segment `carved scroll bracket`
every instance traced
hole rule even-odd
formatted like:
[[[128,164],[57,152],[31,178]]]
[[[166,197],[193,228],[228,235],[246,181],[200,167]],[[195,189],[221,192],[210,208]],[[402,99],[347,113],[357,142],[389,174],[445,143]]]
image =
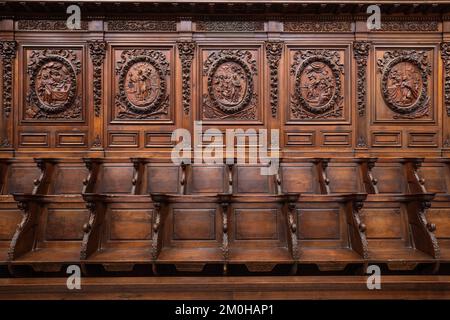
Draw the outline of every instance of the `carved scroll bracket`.
[[[98,40],[93,40],[88,43],[89,47],[89,52],[92,60],[93,66],[93,75],[94,79],[93,80],[94,108],[95,116],[99,117],[101,112],[102,96],[102,68],[103,64],[106,54],[106,42]]]
[[[353,51],[354,55],[357,65],[357,102],[358,112],[359,116],[365,116],[366,106],[367,72],[366,73],[367,66],[367,62],[370,49],[371,43],[367,41],[355,41],[353,44]]]
[[[266,51],[266,55],[268,62],[270,70],[270,103],[271,107],[272,117],[276,117],[278,109],[278,89],[279,85],[278,78],[278,74],[279,62],[282,54],[283,46],[283,42],[279,41],[268,41],[265,45]]]
[[[182,103],[184,112],[186,115],[190,113],[191,93],[191,70],[192,62],[194,55],[196,45],[194,41],[178,41],[177,45],[182,65]]]

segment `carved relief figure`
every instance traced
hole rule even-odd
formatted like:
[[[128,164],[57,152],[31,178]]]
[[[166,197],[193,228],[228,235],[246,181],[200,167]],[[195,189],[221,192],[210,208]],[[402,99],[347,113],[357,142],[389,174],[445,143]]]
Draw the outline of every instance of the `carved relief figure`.
[[[341,83],[341,77],[343,73],[343,67],[340,63],[340,57],[338,52],[334,51],[318,49],[319,50],[305,50],[297,51],[294,55],[294,62],[291,68],[291,75],[294,76],[294,93],[291,98],[291,104],[290,108],[291,114],[291,118],[298,119],[319,119],[342,118],[343,101]]]
[[[431,73],[431,67],[428,61],[426,52],[422,51],[409,50],[397,50],[384,53],[383,59],[378,59],[378,69],[381,74],[381,88],[382,94],[387,106],[394,112],[393,118],[397,119],[401,118],[406,119],[420,118],[429,115],[428,78]]]
[[[314,62],[309,65],[304,71],[301,76],[302,90],[302,94],[306,102],[308,102],[311,106],[316,107],[320,107],[324,105],[329,102],[334,93],[335,83],[332,73],[331,69],[327,65],[322,62]]]
[[[169,65],[165,56],[162,52],[145,49],[135,49],[122,52],[121,59],[117,64],[116,71],[118,75],[118,92],[116,95],[116,117],[119,119],[160,119],[168,117],[169,101],[169,97],[167,91],[167,83],[169,72]]]
[[[211,53],[204,64],[203,74],[207,77],[207,92],[203,97],[203,118],[208,119],[225,120],[225,119],[248,120],[256,119],[256,95],[254,92],[254,85],[253,78],[256,74],[256,63],[251,52],[242,50],[222,50],[220,51]]]
[[[28,66],[29,80],[29,90],[27,96],[27,102],[24,117],[28,120],[36,119],[47,120],[51,119],[74,120],[81,120],[81,101],[78,90],[77,83],[77,78],[81,71],[81,64],[73,50],[48,50],[36,50],[31,53]]]

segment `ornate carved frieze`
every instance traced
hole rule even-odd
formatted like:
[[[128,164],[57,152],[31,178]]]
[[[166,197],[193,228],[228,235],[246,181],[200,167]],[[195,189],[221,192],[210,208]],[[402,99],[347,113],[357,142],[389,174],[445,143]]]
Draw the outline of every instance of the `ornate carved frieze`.
[[[450,116],[450,43],[448,42],[443,42],[445,43],[441,43],[441,55],[444,65],[444,101],[446,109],[447,115]]]
[[[16,56],[17,43],[14,41],[0,41],[0,53],[2,58],[3,70],[3,94],[2,98],[3,108],[3,114],[7,119],[10,115],[12,103],[12,90],[13,70],[13,66],[14,60]]]
[[[294,78],[294,91],[291,97],[290,110],[292,119],[331,119],[342,118],[343,114],[343,90],[342,77],[344,73],[344,67],[340,62],[341,58],[339,52],[335,50],[323,49],[297,50],[294,55],[294,61],[290,69],[290,73]]]
[[[204,21],[200,21],[196,22],[196,31],[222,32],[247,32],[264,31],[264,21],[210,21],[206,20]]]
[[[54,31],[71,30],[67,26],[67,20],[20,20],[16,23],[19,30],[45,31]],[[80,30],[88,30],[88,21],[81,21],[80,26]]]
[[[439,31],[438,27],[439,25],[437,21],[382,21],[380,30],[374,30],[377,31],[408,31],[413,32],[434,31]]]
[[[107,27],[109,31],[143,31],[168,32],[172,32],[176,31],[176,20],[111,20],[107,22]]]
[[[283,48],[283,42],[277,41],[268,41],[265,46],[266,50],[266,54],[270,70],[270,101],[272,117],[276,117],[278,109],[278,85],[279,87],[278,78],[278,71],[279,63],[281,56]]]
[[[116,118],[136,120],[143,119],[151,120],[160,119],[167,119],[169,111],[168,76],[170,75],[169,63],[164,53],[160,51],[148,49],[134,49],[122,51],[121,58],[116,65],[116,72],[118,84],[118,88],[116,96]]]
[[[431,74],[431,66],[428,60],[428,56],[425,51],[409,50],[395,50],[385,52],[382,59],[378,59],[377,63],[379,71],[381,75],[381,90],[383,98],[386,104],[395,114],[393,119],[411,119],[423,117],[429,115],[430,109],[430,98],[428,94],[428,79]]]
[[[182,65],[182,101],[183,109],[185,114],[189,114],[190,110],[191,96],[191,68],[195,50],[196,46],[194,41],[179,41],[177,44],[180,57]]]
[[[254,120],[257,118],[256,109],[257,98],[256,96],[254,79],[257,74],[257,64],[253,52],[246,50],[227,50],[213,51],[203,64],[203,76],[207,78],[207,85],[206,92],[203,96],[203,118],[209,120]]]
[[[353,51],[357,66],[357,105],[358,113],[361,117],[365,114],[366,106],[366,101],[367,75],[367,61],[371,45],[368,41],[355,41],[353,44]]]
[[[352,31],[352,23],[349,19],[348,21],[288,21],[284,22],[284,31],[287,32],[347,32]]]
[[[29,76],[28,90],[24,116],[24,120],[82,120],[82,111],[81,92],[79,76],[81,75],[81,62],[75,51],[71,49],[46,49],[42,50],[34,50],[30,53],[27,71]]]
[[[106,53],[106,42],[98,40],[94,40],[89,42],[89,50],[91,58],[93,65],[93,94],[94,108],[95,116],[99,117],[101,112],[102,96],[102,68]]]

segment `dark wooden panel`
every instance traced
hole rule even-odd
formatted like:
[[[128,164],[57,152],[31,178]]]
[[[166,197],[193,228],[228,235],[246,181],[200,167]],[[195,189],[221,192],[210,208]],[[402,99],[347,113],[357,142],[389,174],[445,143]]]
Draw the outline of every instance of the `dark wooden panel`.
[[[111,210],[110,233],[110,240],[150,240],[152,236],[152,218],[153,210],[123,209],[119,210],[115,209]]]
[[[282,173],[282,182],[283,192],[315,193],[315,189],[316,179],[314,172],[315,168],[313,164],[307,164],[303,166],[283,166],[281,171]]]
[[[179,180],[180,182],[179,172],[180,170],[178,166],[171,166],[159,165],[153,164],[155,165],[147,165],[146,169],[147,171],[147,193],[178,193],[179,189]]]
[[[12,209],[8,210],[9,209],[0,209],[0,240],[8,241],[12,239],[13,236],[17,226],[20,222],[22,218],[21,212],[17,209],[16,210]]]
[[[270,183],[269,179],[273,176],[263,175],[261,173],[261,166],[236,166],[235,175],[234,181],[237,181],[237,193],[268,193],[271,191],[270,187]]]
[[[401,239],[403,235],[401,216],[400,209],[396,208],[379,208],[375,209],[363,209],[363,213],[364,221],[367,227],[366,235],[368,239]]]
[[[316,239],[327,240],[335,240],[340,239],[340,220],[339,209],[298,209],[298,238],[304,240],[312,240]]]
[[[105,164],[101,173],[100,188],[100,193],[131,193],[132,183],[133,168],[131,164],[121,165]]]
[[[215,240],[215,209],[199,209],[195,210],[191,209],[173,209],[173,240]]]
[[[87,177],[88,171],[85,166],[79,165],[80,166],[66,167],[59,167],[57,171],[56,176],[54,179],[53,194],[80,194],[82,190],[83,186],[83,180]]]
[[[274,209],[234,209],[235,233],[235,240],[278,240],[278,210]]]
[[[73,209],[50,209],[49,207],[46,226],[45,239],[49,241],[56,240],[81,240],[83,237],[83,225],[87,222],[89,214],[87,210]]]

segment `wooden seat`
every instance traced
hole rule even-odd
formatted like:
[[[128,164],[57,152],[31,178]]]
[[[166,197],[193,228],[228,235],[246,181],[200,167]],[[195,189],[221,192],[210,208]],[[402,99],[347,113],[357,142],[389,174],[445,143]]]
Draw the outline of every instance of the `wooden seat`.
[[[89,170],[89,177],[83,197],[87,204],[90,212],[89,222],[84,226],[84,236],[80,255],[83,265],[87,267],[97,264],[101,265],[108,271],[131,271],[136,264],[151,264],[152,232],[152,224],[154,207],[147,192],[153,188],[158,191],[160,187],[164,190],[173,187],[177,188],[177,181],[170,185],[164,185],[160,179],[170,177],[172,173],[171,167],[164,164],[155,164],[154,170],[145,175],[145,167],[151,165],[144,159],[125,159],[84,159]]]
[[[385,159],[381,161],[371,158],[346,160],[338,159],[329,162],[327,169],[330,192],[357,191],[369,193],[361,211],[361,221],[366,235],[368,246],[368,263],[386,264],[391,270],[408,270],[413,269],[420,264],[435,264],[438,252],[435,248],[435,238],[426,225],[425,214],[429,201],[433,198],[433,194],[424,193],[417,188],[419,182],[415,180],[414,164],[419,160],[412,158]]]
[[[440,253],[439,260],[441,264],[450,264],[450,179],[450,159],[446,158],[436,158],[434,159],[427,159],[418,167],[419,181],[422,182],[426,192],[432,192],[436,194],[431,202],[431,206],[426,212],[429,230],[435,230],[435,234],[439,245]]]
[[[0,265],[6,265],[8,260],[8,253],[10,249],[10,244],[18,226],[22,219],[22,215],[12,195],[14,193],[30,193],[38,191],[34,182],[37,182],[41,172],[32,159],[0,159]]]
[[[343,188],[339,193],[331,193],[326,170],[329,159],[300,158],[287,162],[283,162],[280,167],[282,191],[287,192],[297,192],[301,194],[298,200],[295,217],[297,224],[297,234],[300,251],[299,264],[314,264],[321,270],[343,270],[348,264],[364,264],[367,254],[367,246],[363,229],[360,222],[359,213],[366,195],[360,191],[347,188]]]
[[[60,271],[62,265],[79,264],[79,255],[81,242],[83,235],[82,229],[88,218],[88,212],[81,196],[83,181],[87,174],[86,168],[81,159],[36,159],[42,171],[42,177],[38,184],[39,192],[19,194],[14,194],[15,201],[19,202],[24,215],[23,221],[16,231],[15,237],[11,244],[10,261],[12,268],[19,265],[31,265],[35,271]]]

